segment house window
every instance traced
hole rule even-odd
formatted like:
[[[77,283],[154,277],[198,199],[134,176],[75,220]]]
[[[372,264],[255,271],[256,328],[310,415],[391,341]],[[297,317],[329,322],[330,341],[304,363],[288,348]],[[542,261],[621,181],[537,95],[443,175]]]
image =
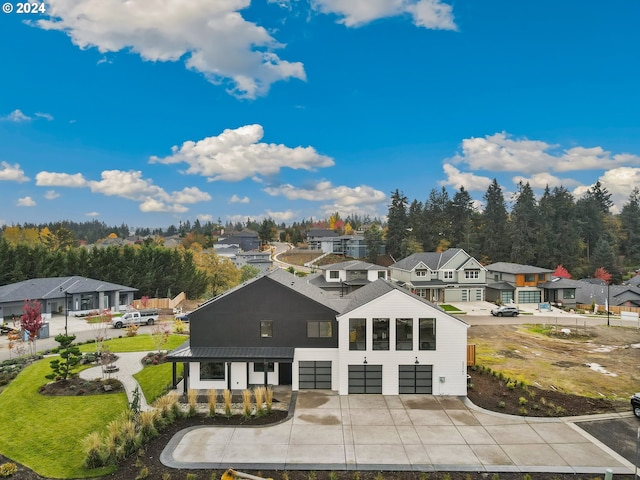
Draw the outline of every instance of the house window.
[[[260,337],[263,338],[272,338],[273,336],[273,321],[261,321],[260,324]]]
[[[386,280],[386,272],[384,271],[378,271],[378,278],[385,278]]]
[[[349,350],[366,350],[366,319],[362,318],[349,318]]]
[[[538,281],[541,281],[542,282],[546,280],[546,274],[542,273],[538,274]]]
[[[396,350],[413,350],[413,318],[397,318],[396,321]]]
[[[443,278],[446,279],[453,279],[453,271],[444,271],[443,274]]]
[[[563,292],[563,299],[575,299],[575,289],[564,289]]]
[[[465,279],[478,279],[479,277],[479,270],[465,270]]]
[[[524,280],[526,283],[530,283],[535,282],[535,274],[525,274],[524,279]]]
[[[416,270],[416,272],[415,272],[417,277],[426,277],[428,272],[426,271],[428,270]]]
[[[264,365],[266,365],[262,362],[255,362],[253,366],[253,371],[256,372],[264,372]],[[267,372],[274,372],[274,362],[268,362],[267,365]]]
[[[224,362],[205,362],[200,364],[200,380],[224,380],[225,376],[225,366]]]
[[[329,271],[329,278],[332,279],[339,279],[339,271]]]
[[[389,318],[373,318],[373,350],[389,350]]]
[[[419,350],[436,350],[436,319],[432,318],[419,318]]]
[[[332,338],[332,325],[330,321],[307,321],[307,338]]]

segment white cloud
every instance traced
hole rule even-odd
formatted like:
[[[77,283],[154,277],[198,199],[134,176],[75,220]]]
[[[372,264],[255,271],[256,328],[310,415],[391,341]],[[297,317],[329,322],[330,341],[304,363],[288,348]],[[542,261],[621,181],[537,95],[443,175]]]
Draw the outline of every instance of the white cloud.
[[[447,180],[440,181],[437,183],[441,186],[451,186],[458,190],[462,186],[468,191],[486,191],[492,181],[489,177],[479,176],[469,172],[462,172],[451,164],[446,163],[442,166],[444,171],[447,176]]]
[[[634,188],[640,186],[640,168],[625,167],[621,167],[607,171],[598,179],[611,195],[611,201],[615,204],[611,209],[612,213],[619,213],[624,205],[628,200],[630,195]],[[577,198],[582,197],[592,185],[580,186],[574,189],[572,193]]]
[[[36,202],[29,196],[25,196],[27,197],[19,198],[16,204],[19,207],[32,207],[36,206]]]
[[[283,47],[262,27],[243,18],[240,12],[250,6],[250,0],[193,0],[186,2],[178,0],[51,0],[47,4],[47,14],[51,17],[36,22],[42,29],[63,31],[69,35],[73,43],[82,49],[95,47],[102,53],[130,50],[140,55],[142,59],[152,61],[177,61],[184,59],[187,68],[202,72],[210,82],[217,84],[224,82],[229,85],[228,91],[239,97],[253,98],[267,93],[271,84],[277,81],[291,78],[306,79],[303,63],[281,60],[274,51]]]
[[[229,200],[229,203],[241,203],[246,204],[250,203],[250,200],[248,196],[240,197],[238,195],[234,194]]]
[[[189,164],[186,174],[197,174],[207,177],[211,181],[238,181],[258,175],[266,176],[277,174],[283,168],[300,169],[312,171],[320,167],[334,166],[334,161],[329,157],[318,154],[313,147],[298,147],[292,148],[279,144],[258,143],[264,136],[263,126],[255,124],[241,127],[233,130],[228,129],[218,136],[206,138],[196,142],[192,141],[185,141],[181,147],[176,146],[172,147],[173,155],[163,158],[152,156],[149,162],[166,164],[185,163]]]
[[[32,120],[32,118],[24,114],[21,110],[17,109],[5,116],[0,118],[0,119],[17,123],[24,122]]]
[[[265,215],[269,218],[273,219],[277,223],[288,222],[296,218],[297,213],[291,210],[281,211],[275,211],[267,210]]]
[[[46,200],[52,200],[57,198],[61,195],[54,190],[50,190],[46,192],[44,196]]]
[[[342,18],[338,21],[349,27],[358,27],[378,19],[408,14],[411,15],[416,26],[433,29],[457,30],[452,13],[452,7],[437,0],[312,0],[312,6],[321,13],[336,14]]]
[[[557,152],[558,145],[552,145],[545,142],[525,139],[513,139],[507,132],[503,132],[481,138],[470,138],[462,140],[462,153],[457,155],[450,160],[452,164],[463,164],[472,170],[503,171],[511,171],[526,174],[537,174],[558,171],[562,172],[583,170],[610,169],[622,166],[636,165],[640,166],[640,156],[622,153],[614,155],[600,147],[585,148],[580,146]]]
[[[47,113],[40,112],[36,112],[34,115],[39,118],[41,118],[49,121],[53,121],[54,119],[54,118],[51,114]]]
[[[213,222],[213,215],[209,214],[200,214],[195,217],[201,222]]]
[[[10,165],[7,161],[2,161],[0,164],[0,181],[13,181],[21,183],[24,182],[29,181],[29,179],[24,173],[19,164]]]
[[[89,212],[85,213],[85,216],[90,217],[96,217],[100,216],[100,213],[96,211],[91,211],[93,212]]]
[[[373,211],[377,205],[384,204],[389,200],[386,194],[369,186],[363,185],[355,187],[339,186],[333,186],[330,181],[322,181],[311,187],[305,188],[298,188],[290,184],[286,184],[275,187],[268,187],[263,190],[271,196],[283,196],[290,200],[305,200],[309,201],[332,202],[331,204],[323,206],[324,211],[338,211],[351,213],[357,207],[358,212],[371,213],[363,210],[368,206]]]
[[[562,179],[548,173],[538,173],[540,174],[535,174],[528,178],[523,176],[516,176],[511,179],[516,185],[520,182],[524,184],[529,183],[530,186],[535,189],[543,189],[548,185],[550,188],[563,186],[566,187],[573,187],[579,185],[579,181],[569,178]]]
[[[88,182],[84,178],[81,173],[73,174],[40,171],[36,176],[36,186],[47,186],[68,187],[75,188],[88,186]]]

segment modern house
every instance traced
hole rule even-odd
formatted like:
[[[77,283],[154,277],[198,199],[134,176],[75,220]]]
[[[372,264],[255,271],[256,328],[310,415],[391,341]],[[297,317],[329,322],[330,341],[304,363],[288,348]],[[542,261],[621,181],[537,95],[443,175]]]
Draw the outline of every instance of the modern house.
[[[440,252],[427,252],[415,253],[389,266],[391,279],[399,285],[428,300],[441,303],[448,302],[485,301],[486,270],[478,261],[463,250],[458,248],[453,248]]]
[[[544,286],[551,278],[552,270],[533,266],[504,262],[498,262],[485,266],[488,282],[486,292],[486,301],[499,301],[503,303],[542,303],[544,298]]]
[[[440,395],[466,395],[466,342],[468,325],[421,298],[380,278],[341,298],[281,269],[277,269],[247,282],[207,302],[190,314],[190,340],[170,353],[168,357],[174,364],[173,385],[177,384],[176,363],[185,363],[183,389],[243,389],[255,384],[291,385],[293,390],[306,389],[332,389],[342,394],[377,393],[392,395],[403,393],[420,393]]]
[[[574,308],[577,304],[577,291],[582,288],[584,282],[558,277],[553,277],[549,280],[539,285],[543,290],[543,301],[559,307]]]
[[[586,305],[594,305],[603,306],[608,305],[615,306],[640,307],[640,286],[636,286],[630,283],[619,285],[608,285],[603,281],[594,281],[594,279],[584,279],[577,282],[582,286],[576,293],[576,303]]]
[[[77,313],[83,311],[113,309],[132,304],[137,289],[125,286],[84,277],[73,276],[71,277],[39,278],[24,281],[0,287],[0,318],[22,315],[22,310],[25,299],[36,300],[42,304],[42,313],[65,313],[65,303],[68,313]]]
[[[381,266],[356,260],[354,260],[324,266],[320,267],[321,271],[320,273],[308,277],[308,282],[326,291],[332,291],[341,295],[347,294],[363,286],[373,282],[380,278],[387,279],[387,269]]]
[[[246,251],[257,250],[260,246],[260,240],[257,233],[253,231],[245,230],[244,231],[235,233],[224,239],[220,239],[217,243],[219,245],[237,245],[241,250]]]
[[[260,273],[263,273],[273,269],[273,262],[271,259],[271,251],[262,251],[252,250],[254,251],[240,252],[230,258],[232,262],[237,268],[241,268],[245,265],[249,265],[258,269]]]

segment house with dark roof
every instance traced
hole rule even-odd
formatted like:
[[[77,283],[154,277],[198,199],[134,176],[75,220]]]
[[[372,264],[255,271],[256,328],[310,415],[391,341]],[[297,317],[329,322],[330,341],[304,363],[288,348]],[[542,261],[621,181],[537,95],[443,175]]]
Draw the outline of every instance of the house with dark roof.
[[[467,324],[421,298],[381,278],[343,297],[337,296],[283,270],[277,269],[236,287],[204,304],[190,314],[190,340],[170,353],[168,357],[174,364],[173,385],[177,384],[176,363],[184,363],[183,389],[243,389],[256,384],[291,385],[292,389],[331,389],[341,394],[376,393],[391,395],[402,393],[419,393],[439,395],[466,395],[466,354]]]
[[[326,291],[331,291],[341,295],[347,294],[363,286],[373,282],[380,278],[387,279],[387,268],[366,262],[355,260],[320,266],[321,272],[308,277],[308,281],[312,284]]]
[[[6,318],[15,315],[21,315],[25,299],[36,300],[42,304],[42,313],[63,313],[66,309],[70,314],[85,311],[109,309],[116,309],[133,303],[134,294],[138,289],[130,287],[79,276],[69,277],[37,278],[8,285],[0,286],[0,318]]]
[[[544,298],[544,284],[551,279],[552,270],[534,266],[505,262],[498,262],[485,266],[487,277],[486,301],[499,301],[503,303],[542,303]]]
[[[578,281],[581,286],[576,295],[576,303],[586,305],[597,305],[602,306],[609,305],[613,306],[640,307],[640,287],[629,283],[621,285],[608,285],[603,281],[599,279],[582,279]]]
[[[257,233],[253,231],[247,230],[243,230],[245,231],[235,233],[224,239],[220,239],[217,243],[220,245],[237,245],[241,250],[245,251],[249,251],[259,249],[260,245],[260,240]]]
[[[448,302],[485,301],[486,270],[477,260],[459,248],[452,248],[441,252],[427,252],[415,253],[393,264],[389,267],[391,279],[399,285],[428,300],[440,303]]]
[[[577,304],[577,291],[583,287],[584,283],[579,281],[560,277],[551,277],[551,279],[539,285],[543,290],[543,296],[544,302],[547,302],[555,306],[569,308],[574,308]]]

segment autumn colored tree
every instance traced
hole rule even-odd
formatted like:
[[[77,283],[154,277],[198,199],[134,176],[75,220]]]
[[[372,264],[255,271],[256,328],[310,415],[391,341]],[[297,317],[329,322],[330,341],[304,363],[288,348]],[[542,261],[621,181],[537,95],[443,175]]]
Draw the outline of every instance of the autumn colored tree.
[[[605,268],[601,267],[598,267],[594,273],[594,278],[596,278],[600,279],[604,281],[608,284],[610,284],[612,277],[612,276]]]
[[[570,279],[571,275],[568,271],[563,265],[559,264],[556,268],[554,272],[553,271],[552,276],[562,278]]]
[[[30,345],[31,353],[35,355],[35,341],[40,330],[44,323],[41,314],[41,304],[37,301],[33,300],[25,300],[23,308],[23,314],[20,321],[22,330],[28,332],[28,340]]]

